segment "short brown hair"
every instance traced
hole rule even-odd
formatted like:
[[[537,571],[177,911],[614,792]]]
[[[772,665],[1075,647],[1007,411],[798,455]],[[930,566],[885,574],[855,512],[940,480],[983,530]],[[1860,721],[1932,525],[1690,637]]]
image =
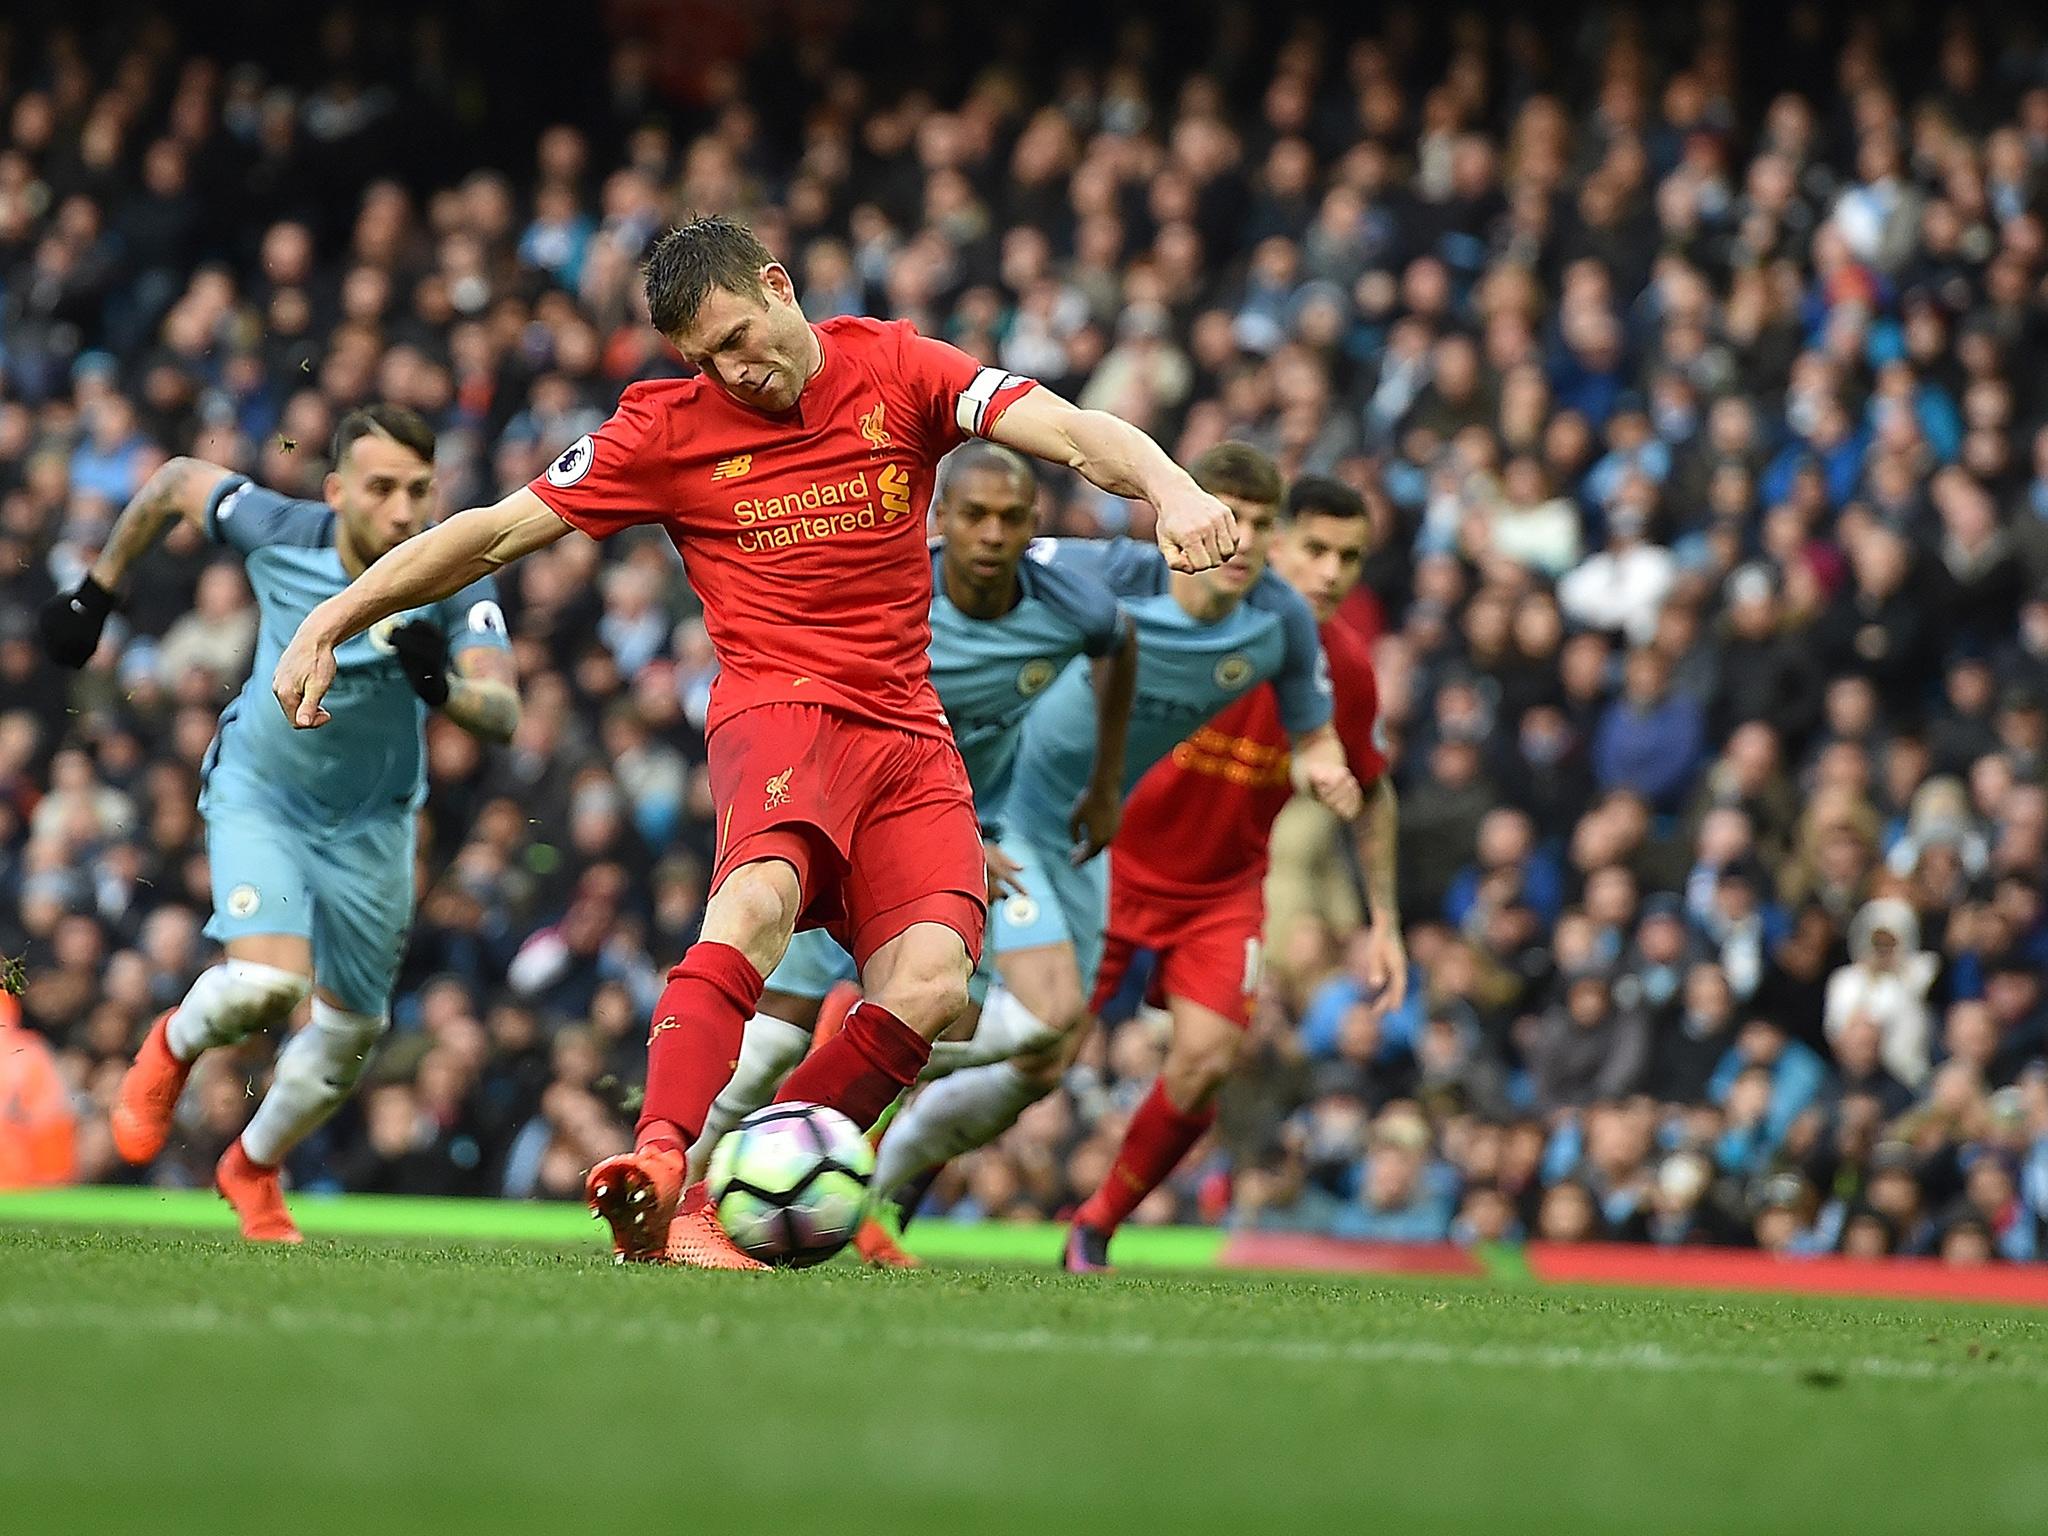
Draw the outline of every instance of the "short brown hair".
[[[666,233],[655,245],[643,266],[643,279],[652,322],[663,335],[674,336],[694,319],[708,292],[714,288],[759,299],[765,296],[760,274],[775,259],[750,228],[736,220],[715,214],[694,218]]]
[[[1270,456],[1244,442],[1232,440],[1217,444],[1204,451],[1190,466],[1190,473],[1200,487],[1214,496],[1227,496],[1258,504],[1278,506],[1283,498],[1284,484],[1278,465]]]
[[[413,451],[427,464],[433,464],[436,450],[436,433],[423,417],[409,407],[379,402],[348,411],[337,425],[331,444],[331,462],[338,467],[351,446],[368,435],[385,438]]]

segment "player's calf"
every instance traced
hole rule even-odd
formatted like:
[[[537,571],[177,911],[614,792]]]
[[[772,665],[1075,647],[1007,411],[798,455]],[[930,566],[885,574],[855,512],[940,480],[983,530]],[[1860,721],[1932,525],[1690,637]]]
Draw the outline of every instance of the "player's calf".
[[[701,938],[670,972],[650,1025],[646,1087],[635,1147],[673,1152],[681,1160],[701,1135],[716,1096],[726,1087],[742,1050],[747,1020],[756,1012],[765,979],[787,949],[804,895],[797,867],[781,857],[764,857],[736,867],[721,881],[707,905]]]
[[[389,1015],[345,1009],[321,997],[314,997],[309,1021],[278,1054],[271,1086],[240,1140],[251,1162],[260,1168],[275,1168],[292,1149],[336,1111],[362,1077],[373,1049],[389,1027]]]
[[[789,1020],[768,994],[763,996],[762,1008],[747,1021],[736,1066],[730,1080],[713,1101],[700,1134],[689,1153],[689,1182],[701,1178],[717,1143],[747,1115],[767,1104],[789,1072],[803,1060],[813,1040],[810,1027]]]
[[[1215,1121],[1214,1096],[1236,1067],[1246,1036],[1232,1019],[1185,998],[1169,998],[1174,1030],[1162,1073],[1134,1114],[1104,1183],[1077,1209],[1064,1262],[1069,1270],[1090,1271],[1107,1268],[1108,1242],[1120,1225],[1171,1173]]]

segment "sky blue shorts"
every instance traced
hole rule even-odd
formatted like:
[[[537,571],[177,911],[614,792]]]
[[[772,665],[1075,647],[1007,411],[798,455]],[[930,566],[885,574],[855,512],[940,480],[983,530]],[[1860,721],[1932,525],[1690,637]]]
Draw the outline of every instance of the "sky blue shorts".
[[[416,816],[409,810],[332,829],[307,826],[226,772],[217,769],[209,776],[200,807],[205,820],[214,912],[204,932],[219,943],[267,934],[306,937],[312,947],[315,985],[352,1012],[386,1013],[413,914]]]

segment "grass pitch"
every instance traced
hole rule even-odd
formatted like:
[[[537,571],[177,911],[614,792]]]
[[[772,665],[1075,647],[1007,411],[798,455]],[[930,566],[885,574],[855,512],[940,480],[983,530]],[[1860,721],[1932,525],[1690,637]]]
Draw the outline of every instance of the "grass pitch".
[[[222,1236],[0,1225],[0,1530],[12,1536],[432,1533],[737,1532],[1468,1532],[2037,1532],[2048,1528],[2048,1323],[1986,1308],[1168,1274],[1079,1280],[1028,1268],[954,1267],[896,1276],[837,1265],[802,1274],[716,1275],[615,1268],[593,1247],[320,1236],[297,1252],[243,1247]]]

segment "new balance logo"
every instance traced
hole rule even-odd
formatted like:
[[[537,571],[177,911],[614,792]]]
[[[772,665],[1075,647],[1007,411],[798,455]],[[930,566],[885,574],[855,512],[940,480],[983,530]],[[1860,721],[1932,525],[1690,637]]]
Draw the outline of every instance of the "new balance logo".
[[[748,474],[752,466],[752,454],[742,454],[716,462],[713,468],[711,476],[713,482],[740,478]]]
[[[788,803],[790,782],[793,772],[793,766],[768,780],[765,787],[764,808],[770,810],[776,809]]]

